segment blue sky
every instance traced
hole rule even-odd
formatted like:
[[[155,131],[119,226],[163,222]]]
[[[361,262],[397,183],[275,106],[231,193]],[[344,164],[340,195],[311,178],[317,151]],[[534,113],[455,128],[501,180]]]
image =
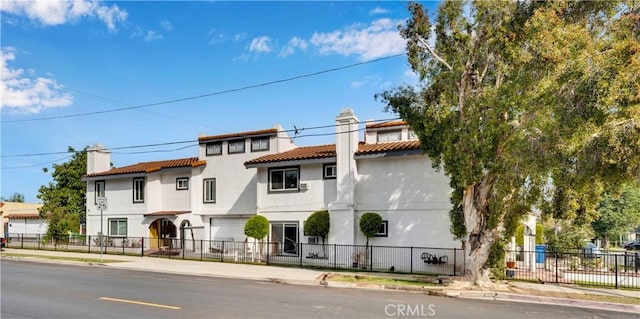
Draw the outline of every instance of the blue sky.
[[[43,173],[42,168],[65,161],[65,154],[22,156],[18,155],[63,152],[70,146],[79,149],[99,142],[109,148],[193,140],[199,136],[271,128],[277,122],[287,129],[332,125],[341,108],[351,107],[361,120],[394,118],[394,114],[384,112],[382,103],[374,101],[375,94],[402,84],[416,82],[404,56],[389,58],[341,70],[236,92],[118,112],[63,118],[56,117],[162,102],[240,88],[370,61],[404,53],[404,44],[395,27],[408,17],[407,2],[111,2],[3,1],[1,9],[1,62],[2,66],[1,101],[1,195],[7,197],[16,192],[24,194],[28,202],[37,202],[38,187],[51,181],[50,173]],[[116,167],[146,161],[197,156],[197,143],[113,151],[112,162]],[[298,137],[294,142],[300,146],[334,143],[334,136]],[[299,135],[332,133],[334,128],[317,130],[301,130]],[[437,2],[426,2],[427,7],[435,8]]]

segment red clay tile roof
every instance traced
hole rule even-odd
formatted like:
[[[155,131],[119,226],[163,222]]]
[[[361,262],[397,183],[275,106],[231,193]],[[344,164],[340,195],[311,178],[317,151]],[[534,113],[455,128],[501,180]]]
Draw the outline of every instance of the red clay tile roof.
[[[419,140],[410,140],[404,141],[389,142],[373,144],[367,144],[361,143],[359,146],[358,151],[355,155],[361,155],[381,153],[397,151],[416,150],[420,149],[420,144]]]
[[[24,213],[22,214],[10,214],[6,217],[13,219],[36,219],[40,218],[39,213],[34,214],[28,213]]]
[[[89,177],[104,176],[125,174],[144,173],[149,173],[161,170],[166,168],[195,167],[201,166],[206,164],[206,161],[200,160],[196,157],[192,157],[188,158],[148,162],[144,162],[122,167],[116,168],[106,171],[88,174],[83,177]]]
[[[273,129],[268,129],[252,131],[236,133],[227,134],[210,136],[203,136],[198,138],[200,143],[213,140],[217,140],[226,139],[246,137],[258,135],[275,135],[279,131],[275,128],[271,128]]]
[[[323,145],[297,148],[293,150],[281,153],[267,155],[245,162],[245,165],[250,165],[288,161],[306,160],[313,159],[330,158],[336,156],[336,147],[334,143],[330,145]],[[356,155],[363,155],[390,152],[396,151],[417,150],[421,148],[418,140],[407,141],[392,142],[373,144],[368,144],[360,143]]]
[[[336,148],[334,143],[329,145],[321,145],[317,146],[301,147],[285,152],[276,154],[272,154],[264,156],[245,162],[245,165],[267,163],[286,161],[316,159],[336,157]]]
[[[366,126],[367,129],[382,128],[388,127],[399,126],[407,125],[407,123],[403,120],[394,120],[396,121],[391,121],[378,123],[368,124]]]
[[[144,217],[151,216],[173,216],[177,215],[190,213],[192,211],[158,211],[156,212],[148,213],[143,215]]]

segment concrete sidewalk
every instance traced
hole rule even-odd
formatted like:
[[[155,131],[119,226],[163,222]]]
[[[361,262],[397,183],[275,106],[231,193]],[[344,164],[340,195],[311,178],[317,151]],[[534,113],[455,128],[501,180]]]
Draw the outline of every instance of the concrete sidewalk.
[[[619,290],[599,288],[591,288],[509,281],[510,291],[481,291],[455,283],[450,285],[403,285],[334,281],[327,278],[328,271],[303,269],[299,268],[230,263],[194,261],[175,259],[114,255],[103,255],[105,262],[101,263],[47,259],[47,257],[58,257],[96,260],[100,258],[100,254],[76,253],[71,252],[12,249],[8,248],[4,251],[12,256],[2,258],[15,258],[45,262],[92,265],[120,269],[176,274],[206,276],[265,281],[289,284],[352,288],[381,289],[410,291],[448,297],[481,299],[550,304],[640,313],[640,290]],[[425,276],[394,274],[337,272],[331,272],[331,274],[341,274],[346,276],[373,277],[382,277],[399,280],[415,281],[417,277],[424,280]],[[626,304],[594,301],[571,298],[562,298],[562,296],[581,295],[609,296],[621,298],[629,298],[631,304]]]

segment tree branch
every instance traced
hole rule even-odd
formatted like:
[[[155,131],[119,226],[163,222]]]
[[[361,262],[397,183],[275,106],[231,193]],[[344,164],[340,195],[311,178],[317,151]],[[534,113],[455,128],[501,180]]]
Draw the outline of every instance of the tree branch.
[[[420,37],[418,37],[418,41],[423,45],[425,49],[427,49],[432,56],[441,63],[446,66],[449,71],[453,71],[452,67],[442,58],[438,55],[432,50],[424,39]]]

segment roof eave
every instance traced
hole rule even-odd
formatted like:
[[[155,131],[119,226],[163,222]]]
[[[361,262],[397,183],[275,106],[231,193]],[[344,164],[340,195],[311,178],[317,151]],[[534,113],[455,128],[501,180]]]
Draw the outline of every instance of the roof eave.
[[[354,155],[354,159],[366,159],[381,158],[392,157],[405,156],[422,155],[422,151],[419,149],[410,149],[408,150],[404,150],[384,151],[380,152],[362,153],[357,153]]]
[[[265,168],[298,165],[321,164],[332,163],[336,161],[336,156],[332,157],[328,157],[308,159],[287,160],[281,161],[275,161],[259,163],[245,163],[245,168]]]

